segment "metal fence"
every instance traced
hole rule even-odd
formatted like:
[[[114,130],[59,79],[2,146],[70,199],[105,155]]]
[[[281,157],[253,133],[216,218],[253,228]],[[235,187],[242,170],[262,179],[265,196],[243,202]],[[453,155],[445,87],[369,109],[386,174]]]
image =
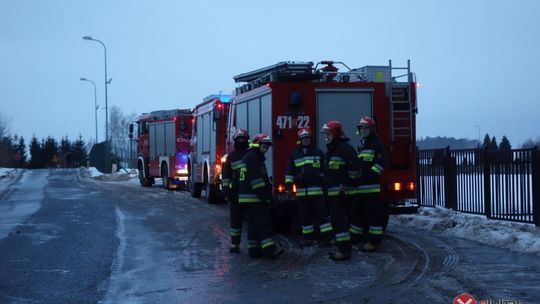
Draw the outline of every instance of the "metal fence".
[[[421,206],[440,206],[467,213],[482,214],[489,218],[530,223],[540,226],[540,152],[536,147],[532,149],[522,149],[502,151],[491,151],[483,149],[451,150],[449,149],[419,150],[417,156],[418,164],[417,189],[418,201]]]

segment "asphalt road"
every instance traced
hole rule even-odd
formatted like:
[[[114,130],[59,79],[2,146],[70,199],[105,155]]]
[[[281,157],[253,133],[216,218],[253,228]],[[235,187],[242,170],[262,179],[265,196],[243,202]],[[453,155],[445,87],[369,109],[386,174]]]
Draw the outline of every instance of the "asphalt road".
[[[527,303],[540,303],[540,257],[524,255],[430,232],[391,225],[379,252],[370,254],[355,252],[351,261],[335,262],[327,259],[327,250],[314,247],[303,248],[298,235],[278,236],[279,243],[287,250],[280,260],[251,259],[247,256],[245,240],[240,254],[228,254],[228,210],[226,205],[210,205],[183,192],[166,191],[158,187],[144,188],[136,184],[98,181],[81,177],[76,170],[28,170],[0,199],[0,303],[451,303],[460,293],[469,293],[478,300],[512,300]]]

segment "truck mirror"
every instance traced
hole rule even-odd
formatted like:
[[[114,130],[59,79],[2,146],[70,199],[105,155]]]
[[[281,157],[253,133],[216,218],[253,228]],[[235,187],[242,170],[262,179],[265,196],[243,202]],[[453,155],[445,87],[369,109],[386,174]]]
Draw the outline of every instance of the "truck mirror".
[[[132,124],[133,123],[129,124],[129,133],[132,134],[134,129],[134,125]]]

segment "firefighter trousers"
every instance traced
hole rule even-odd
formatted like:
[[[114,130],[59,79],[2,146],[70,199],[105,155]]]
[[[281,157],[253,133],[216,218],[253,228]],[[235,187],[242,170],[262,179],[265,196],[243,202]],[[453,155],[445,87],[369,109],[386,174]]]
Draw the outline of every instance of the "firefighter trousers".
[[[318,227],[320,239],[324,243],[329,243],[332,237],[332,226],[330,222],[330,218],[328,213],[328,209],[324,197],[318,196],[301,197],[297,198],[297,205],[300,223],[302,227],[302,233],[305,240],[314,240],[315,231]]]
[[[271,258],[277,249],[273,236],[273,229],[271,219],[270,211],[268,203],[250,203],[245,205],[248,222],[248,252],[251,257],[258,257],[261,253]]]
[[[229,197],[230,224],[230,228],[231,244],[235,245],[239,245],[241,242],[242,223],[243,221],[245,211],[243,210],[245,209],[243,205],[239,204],[238,199],[238,195]]]
[[[331,196],[329,197],[331,216],[331,221],[335,237],[339,252],[346,255],[350,255],[352,250],[352,246],[350,238],[349,228],[350,228],[349,218],[351,199],[349,195],[342,194],[337,196]]]
[[[377,245],[380,244],[383,233],[384,217],[384,208],[383,204],[380,200],[380,193],[369,193],[367,194],[360,194],[356,196],[352,205],[352,221],[350,231],[353,238],[353,242],[361,240],[367,242]]]

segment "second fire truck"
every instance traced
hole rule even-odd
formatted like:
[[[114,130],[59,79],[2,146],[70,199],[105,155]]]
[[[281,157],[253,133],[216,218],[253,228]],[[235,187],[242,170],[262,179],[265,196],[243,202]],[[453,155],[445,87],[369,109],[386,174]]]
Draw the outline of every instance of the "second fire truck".
[[[162,186],[166,189],[175,189],[188,185],[188,160],[190,144],[192,120],[192,114],[191,110],[184,110],[176,109],[174,110],[164,110],[147,113],[141,115],[138,120],[137,153],[138,157],[137,162],[140,184],[145,187],[152,186],[155,182],[155,178],[161,178],[162,182]]]

